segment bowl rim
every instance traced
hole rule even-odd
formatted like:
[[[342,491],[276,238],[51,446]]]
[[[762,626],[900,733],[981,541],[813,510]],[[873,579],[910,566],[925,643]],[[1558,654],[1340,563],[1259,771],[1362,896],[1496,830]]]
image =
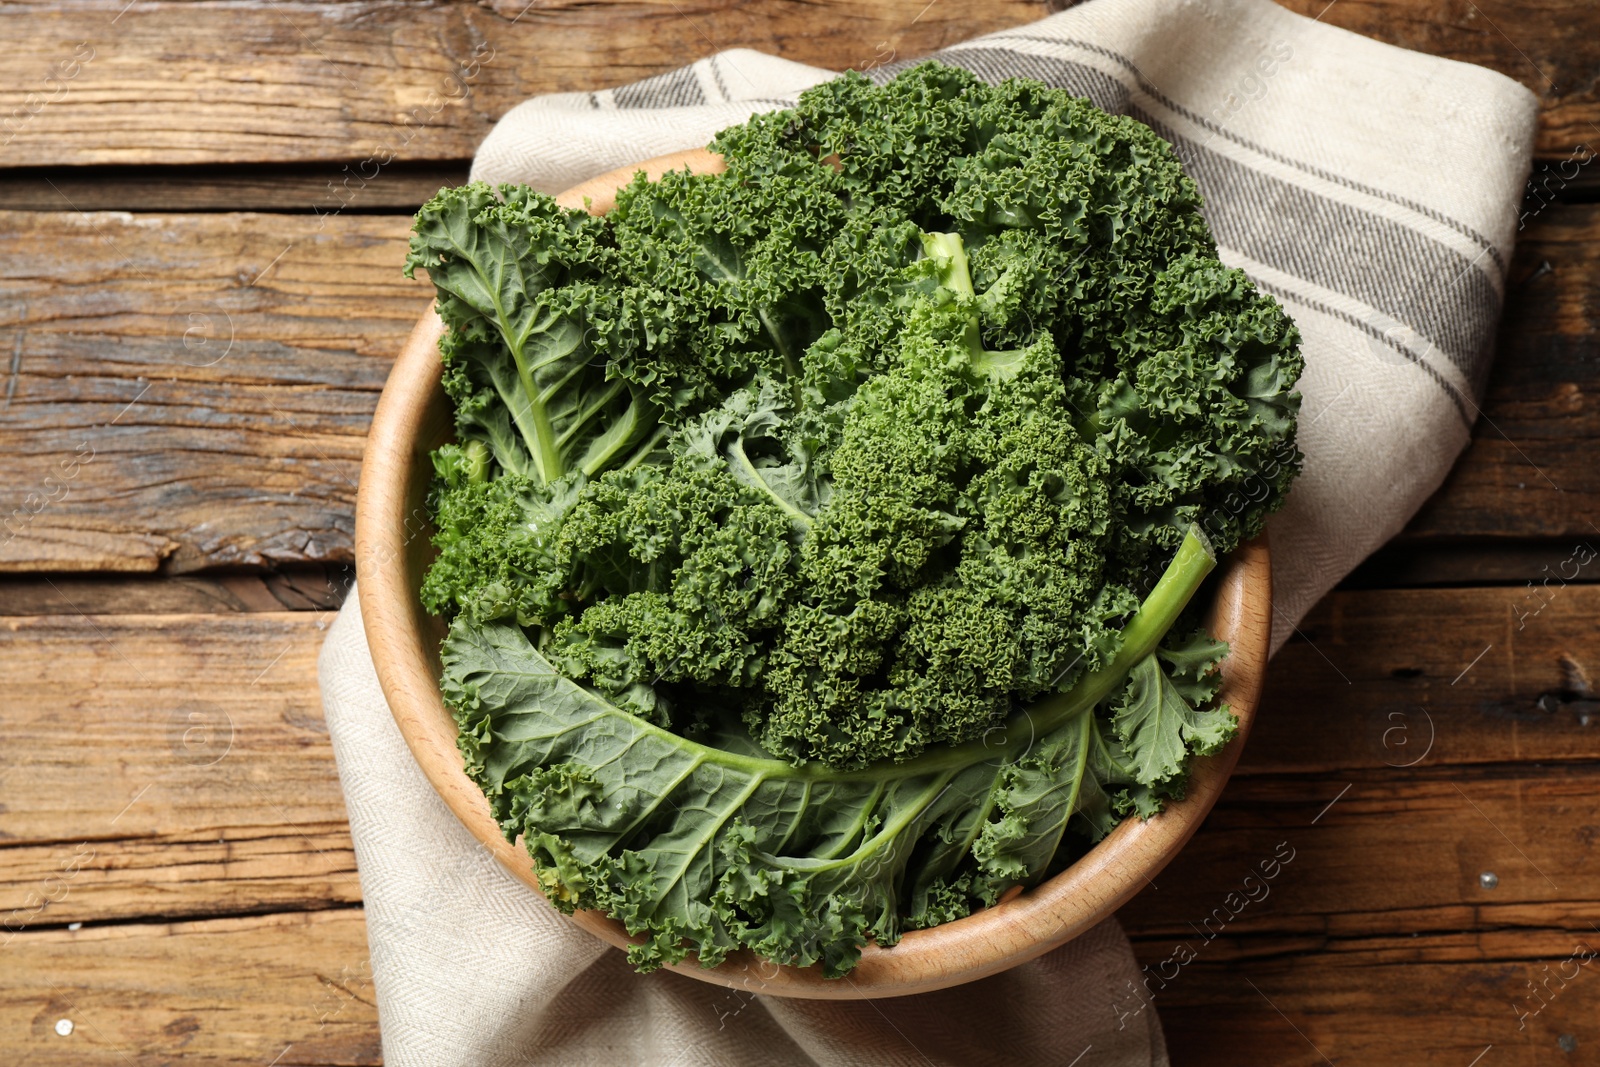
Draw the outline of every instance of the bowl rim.
[[[1219,754],[1193,758],[1184,796],[1147,821],[1129,817],[1060,874],[994,906],[931,929],[910,931],[891,949],[869,944],[847,979],[824,979],[818,966],[802,968],[772,963],[742,950],[712,969],[699,966],[693,956],[669,969],[710,983],[766,994],[812,999],[850,999],[905,995],[944,988],[998,973],[1062,945],[1115,913],[1180,851],[1213,807],[1240,756],[1259,703],[1268,655],[1272,585],[1270,551],[1263,534],[1223,559],[1207,626],[1231,645],[1222,663],[1219,700],[1230,705],[1239,722],[1236,737]],[[543,897],[527,851],[503,837],[481,789],[466,775],[456,742],[457,726],[440,695],[437,674],[437,625],[423,612],[416,589],[417,562],[428,549],[426,514],[420,503],[431,467],[427,450],[448,431],[450,418],[442,387],[438,342],[444,330],[430,301],[394,363],[372,420],[358,488],[355,546],[359,605],[374,667],[394,719],[417,763],[449,809],[506,869]],[[614,191],[641,169],[652,179],[667,169],[721,170],[719,158],[697,149],[617,170],[566,191],[557,200],[601,213],[614,203]],[[571,919],[618,949],[636,942],[619,922],[600,912],[579,911]]]

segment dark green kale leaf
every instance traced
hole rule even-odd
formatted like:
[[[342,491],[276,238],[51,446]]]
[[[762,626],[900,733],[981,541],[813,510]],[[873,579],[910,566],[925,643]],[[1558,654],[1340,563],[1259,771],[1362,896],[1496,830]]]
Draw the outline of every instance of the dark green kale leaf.
[[[634,956],[643,965],[746,946],[775,959],[846,969],[863,942],[958,917],[1066,861],[1066,838],[1096,840],[1129,813],[1148,817],[1183,790],[1188,762],[1234,735],[1228,709],[1213,707],[1221,646],[1185,623],[1180,638],[1147,631],[1158,578],[1256,535],[1297,474],[1299,333],[1276,303],[1218,260],[1195,187],[1166,143],[1141,124],[1024,79],[990,86],[961,71],[924,63],[880,87],[851,74],[804,93],[797,109],[759,116],[715,138],[727,172],[633,181],[609,216],[595,220],[524,188],[471,186],[442,193],[420,213],[409,266],[430,272],[448,332],[440,347],[460,440],[435,454],[436,560],[422,591],[429,608],[453,617],[445,682],[470,760],[509,835],[524,834],[555,900],[608,910],[651,938]],[[1050,726],[974,765],[960,754],[1047,718]]]
[[[502,186],[498,197],[484,184],[444,190],[419,211],[406,271],[423,266],[438,291],[437,311],[449,329],[440,347],[445,363],[445,387],[457,404],[458,431],[464,440],[484,440],[502,471],[530,476],[545,486],[573,471],[594,472],[613,466],[656,427],[659,414],[638,385],[608,372],[612,360],[626,356],[638,342],[640,306],[615,279],[615,252],[608,248],[605,222],[557,207],[552,199],[523,187]]]
[[[1190,537],[1126,630],[1126,645],[1104,669],[1086,675],[1072,691],[1042,700],[976,741],[931,751],[914,760],[854,772],[769,758],[732,731],[693,740],[632,714],[576,682],[536,649],[521,626],[471,623],[458,616],[444,644],[443,695],[456,714],[467,771],[480,783],[507,838],[524,840],[551,900],[566,909],[600,907],[646,938],[628,954],[644,970],[694,954],[708,967],[743,947],[779,962],[805,966],[820,962],[829,977],[849,971],[867,940],[893,945],[903,930],[955,918],[1043,875],[1080,800],[1095,732],[1092,708],[1123,684],[1130,665],[1148,658],[1215,562],[1198,533]]]
[[[1126,692],[1113,708],[1112,725],[1129,758],[1134,781],[1141,786],[1168,787],[1180,780],[1190,754],[1209,755],[1219,750],[1233,736],[1237,723],[1226,707],[1196,711],[1196,705],[1204,706],[1214,695],[1214,676],[1197,672],[1211,669],[1225,651],[1225,646],[1201,633],[1195,639],[1201,646],[1197,650],[1192,643],[1172,654],[1157,651],[1132,668]],[[1181,666],[1169,673],[1158,660],[1166,660],[1170,666],[1175,658]]]

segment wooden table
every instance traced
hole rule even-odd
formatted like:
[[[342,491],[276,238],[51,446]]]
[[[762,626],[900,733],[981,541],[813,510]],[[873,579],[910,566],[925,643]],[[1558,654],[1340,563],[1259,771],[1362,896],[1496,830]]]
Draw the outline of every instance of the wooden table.
[[[344,2],[73,2],[0,3],[0,367],[7,371],[0,409],[0,645],[0,1062],[42,1064],[369,1064],[381,1059],[359,886],[315,681],[316,651],[350,580],[353,503],[364,433],[391,358],[429,293],[399,273],[411,211],[441,184],[463,180],[474,147],[500,114],[528,95],[633,81],[724,47],[752,46],[823,66],[866,65],[1046,15],[1048,6],[1022,0],[862,3],[716,0]],[[1155,998],[1177,1064],[1384,1064],[1458,1067],[1600,1062],[1600,926],[1600,641],[1596,362],[1599,212],[1587,143],[1600,143],[1600,8],[1580,0],[1293,0],[1289,6],[1379,39],[1496,68],[1540,93],[1541,192],[1529,201],[1484,418],[1462,463],[1409,529],[1324,602],[1276,661],[1259,725],[1222,803],[1182,858],[1122,913],[1141,959],[1170,979]],[[1285,861],[1267,897],[1207,925],[1254,866],[1275,853]]]

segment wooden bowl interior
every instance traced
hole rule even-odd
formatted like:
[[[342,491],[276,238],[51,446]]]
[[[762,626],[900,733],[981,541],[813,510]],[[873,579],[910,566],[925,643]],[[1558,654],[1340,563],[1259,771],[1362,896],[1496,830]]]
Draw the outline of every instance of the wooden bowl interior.
[[[783,967],[741,952],[714,969],[687,962],[673,969],[705,981],[767,994],[823,999],[895,996],[939,989],[1000,972],[1061,945],[1114,913],[1176,855],[1210,810],[1237,761],[1259,701],[1270,636],[1271,560],[1263,538],[1242,547],[1223,563],[1209,620],[1212,632],[1230,643],[1230,653],[1221,666],[1223,699],[1239,718],[1239,736],[1218,755],[1194,760],[1185,797],[1148,822],[1130,817],[1062,874],[1006,902],[933,929],[910,932],[890,950],[868,945],[849,982],[824,980],[818,968]],[[465,774],[456,744],[457,728],[438,691],[443,623],[422,608],[417,593],[433,553],[424,500],[431,475],[430,451],[452,437],[451,411],[440,383],[438,340],[444,328],[430,307],[419,321],[394,367],[374,417],[361,477],[356,542],[360,604],[374,665],[395,719],[419,765],[453,812],[500,861],[536,893],[539,889],[528,852],[503,838],[479,787]],[[600,214],[614,205],[614,191],[641,168],[651,177],[687,165],[699,173],[721,170],[721,159],[701,151],[682,153],[602,176],[557,198]],[[619,949],[632,941],[620,924],[599,912],[581,912],[572,919]]]

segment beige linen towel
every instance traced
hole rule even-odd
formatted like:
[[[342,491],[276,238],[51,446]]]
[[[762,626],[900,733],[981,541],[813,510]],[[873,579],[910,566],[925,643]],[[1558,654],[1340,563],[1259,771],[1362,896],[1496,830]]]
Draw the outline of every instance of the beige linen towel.
[[[620,953],[578,928],[500,866],[446,808],[414,762],[385,705],[362,632],[358,600],[352,595],[331,628],[319,665],[324,704],[344,791],[366,907],[370,961],[388,1067],[506,1067],[538,1064],[553,1067],[717,1067],[881,1064],[914,1067],[1064,1065],[1092,1045],[1079,1064],[1166,1067],[1157,1016],[1128,984],[1142,978],[1124,935],[1113,919],[1043,958],[996,977],[940,993],[878,1001],[814,1002],[759,997],[666,972],[637,976]]]
[[[1303,474],[1271,527],[1277,587],[1274,649],[1315,602],[1368,553],[1395,534],[1441,481],[1468,438],[1488,370],[1522,187],[1529,168],[1536,101],[1525,89],[1491,71],[1388,47],[1283,11],[1266,0],[1096,0],[1039,22],[956,45],[936,54],[987,79],[1028,75],[1144,121],[1173,143],[1200,186],[1224,262],[1240,267],[1282,302],[1304,333]],[[668,973],[641,976],[497,866],[445,809],[411,759],[384,705],[352,597],[331,633],[320,664],[325,709],[347,801],[364,896],[385,1056],[390,1065],[635,1064],[1165,1065],[1166,1056],[1154,1011],[1137,1011],[1141,976],[1122,931],[1111,921],[1036,962],[953,991],[896,1000],[812,1003],[753,997]],[[481,146],[473,177],[557,191],[615,166],[706,143],[718,129],[783,105],[833,72],[736,49],[628,87],[531,99],[506,115]],[[887,80],[904,61],[870,71]]]

